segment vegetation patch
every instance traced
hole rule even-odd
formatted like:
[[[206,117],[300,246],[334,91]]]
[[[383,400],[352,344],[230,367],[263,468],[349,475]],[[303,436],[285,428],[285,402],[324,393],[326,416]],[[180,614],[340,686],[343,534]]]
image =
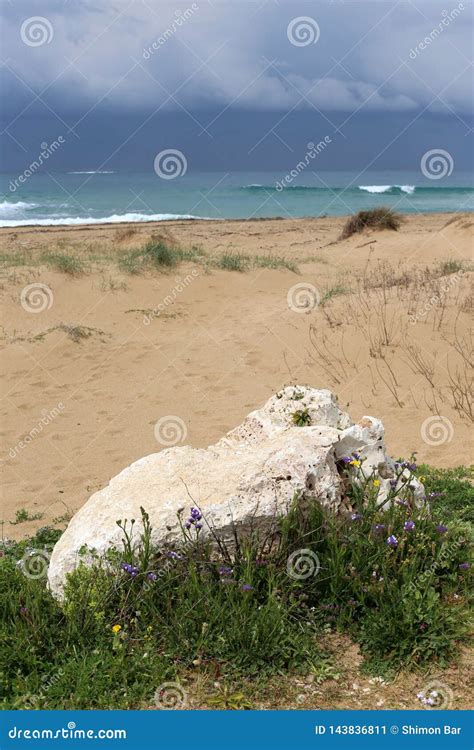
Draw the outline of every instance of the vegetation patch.
[[[162,240],[157,241],[151,240],[145,246],[126,252],[119,258],[118,265],[121,270],[131,274],[138,274],[148,270],[168,270],[176,267],[179,263],[187,261],[189,262],[202,260],[203,254],[196,246],[189,249],[185,249],[174,247]]]
[[[382,673],[434,664],[447,665],[466,633],[469,599],[472,595],[469,549],[472,533],[468,512],[473,503],[468,470],[432,470],[399,460],[397,484],[390,492],[391,508],[383,513],[377,500],[377,478],[363,478],[360,456],[342,458],[339,466],[349,510],[338,516],[327,513],[317,502],[296,500],[287,517],[275,519],[274,534],[240,536],[236,529],[233,545],[211,543],[212,536],[202,534],[207,522],[197,507],[179,515],[183,541],[173,547],[153,548],[148,515],[142,510],[143,534],[136,536],[133,521],[118,520],[123,538],[122,547],[69,574],[62,605],[53,599],[45,583],[46,566],[52,547],[62,532],[45,527],[33,538],[19,542],[2,541],[0,552],[0,640],[0,704],[1,708],[100,709],[157,706],[165,683],[175,682],[186,706],[187,685],[203,680],[217,685],[207,699],[208,707],[238,709],[251,707],[239,685],[312,673],[317,684],[339,677],[333,659],[321,644],[330,631],[348,633],[361,647],[367,669]],[[410,483],[415,475],[426,482],[428,505],[417,509],[410,494]],[[406,480],[401,479],[404,468],[410,469]]]
[[[321,298],[321,304],[323,305],[328,302],[335,297],[343,295],[349,291],[343,286],[338,284],[334,286],[327,289],[324,293]]]
[[[77,257],[63,253],[58,253],[48,252],[41,255],[41,262],[45,264],[54,270],[72,276],[77,276],[82,275],[85,271],[85,265],[84,261]]]
[[[402,222],[403,217],[387,207],[381,207],[363,211],[360,211],[346,221],[339,239],[346,239],[355,234],[360,233],[367,229],[383,230],[385,229],[398,230]]]

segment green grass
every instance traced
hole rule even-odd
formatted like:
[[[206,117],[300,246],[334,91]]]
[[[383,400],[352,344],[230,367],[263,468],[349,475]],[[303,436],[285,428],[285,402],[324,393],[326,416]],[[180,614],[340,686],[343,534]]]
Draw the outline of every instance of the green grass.
[[[136,275],[148,270],[169,270],[176,267],[182,262],[198,262],[202,260],[204,256],[203,252],[199,248],[195,247],[187,249],[172,247],[165,242],[161,240],[159,241],[151,241],[143,247],[128,251],[119,257],[118,265],[121,270],[129,274]]]
[[[448,275],[456,273],[464,269],[464,265],[462,261],[454,260],[456,259],[452,259],[443,262],[440,264],[439,269],[440,275]]]
[[[409,475],[402,490],[392,490],[392,508],[383,513],[378,507],[373,477],[363,478],[356,465],[340,464],[341,478],[355,515],[332,516],[315,502],[296,502],[286,517],[275,521],[278,532],[270,538],[254,533],[243,538],[236,529],[236,543],[231,548],[222,543],[218,554],[202,536],[196,522],[187,530],[182,516],[183,541],[174,547],[152,548],[148,517],[143,511],[144,531],[139,546],[131,522],[121,521],[124,546],[95,561],[92,567],[81,566],[68,577],[64,602],[60,605],[49,593],[44,578],[25,575],[47,557],[62,532],[44,527],[32,539],[3,543],[0,559],[0,708],[91,709],[128,708],[155,705],[154,692],[167,680],[184,685],[190,680],[219,675],[219,688],[209,704],[217,708],[248,708],[248,702],[238,688],[239,680],[266,681],[269,677],[302,672],[331,677],[333,668],[319,645],[328,628],[348,633],[361,644],[368,668],[383,670],[448,664],[466,633],[470,591],[470,570],[465,570],[473,528],[468,521],[473,499],[468,469],[438,470],[421,467]],[[413,508],[410,486],[412,474],[425,475],[427,488],[443,495],[430,499],[431,510]],[[397,547],[387,545],[389,535],[397,536]],[[408,519],[416,525],[410,531],[404,527]]]
[[[41,262],[45,264],[49,267],[57,271],[68,275],[75,276],[82,275],[85,271],[85,266],[84,261],[74,256],[61,253],[46,252],[41,255]]]
[[[229,271],[244,272],[250,267],[250,262],[251,260],[249,256],[234,252],[225,252],[215,260],[214,265],[216,268]]]
[[[343,286],[338,284],[334,286],[327,289],[324,293],[321,299],[321,304],[323,305],[328,302],[336,296],[340,296],[346,294],[348,290]]]
[[[43,513],[30,513],[26,508],[22,508],[16,511],[15,520],[9,523],[13,525],[17,525],[29,521],[39,520],[43,517]]]
[[[24,249],[20,251],[10,252],[0,252],[0,264],[5,267],[14,267],[28,265],[32,265],[32,254]]]
[[[298,267],[296,263],[282,256],[269,255],[261,256],[257,255],[252,258],[252,263],[255,268],[266,268],[275,270],[284,269],[288,270],[294,273],[298,273]]]

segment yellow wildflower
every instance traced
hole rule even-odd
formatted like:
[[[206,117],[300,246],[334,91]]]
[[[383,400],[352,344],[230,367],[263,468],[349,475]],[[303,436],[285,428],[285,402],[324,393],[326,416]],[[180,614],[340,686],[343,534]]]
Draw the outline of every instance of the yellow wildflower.
[[[355,459],[351,461],[349,465],[353,466],[360,467],[361,463],[359,460],[355,460]]]
[[[116,635],[121,629],[121,625],[117,624],[115,624],[111,629]]]
[[[380,481],[378,479],[374,479],[373,482],[373,486],[377,488],[380,486]]]

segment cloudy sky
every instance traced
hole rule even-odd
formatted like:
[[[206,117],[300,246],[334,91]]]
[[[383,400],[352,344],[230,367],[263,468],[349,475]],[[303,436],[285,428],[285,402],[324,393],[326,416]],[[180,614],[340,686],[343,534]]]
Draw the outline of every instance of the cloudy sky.
[[[61,136],[67,141],[55,157],[54,169],[145,169],[162,147],[184,150],[195,170],[278,169],[291,166],[304,144],[329,137],[339,145],[321,156],[321,169],[350,169],[371,164],[373,169],[395,168],[416,170],[421,154],[431,148],[444,148],[469,170],[472,151],[472,2],[425,0],[322,0],[314,3],[295,0],[185,0],[171,3],[158,0],[2,0],[2,85],[1,140],[3,171],[20,169],[38,153],[41,145]]]

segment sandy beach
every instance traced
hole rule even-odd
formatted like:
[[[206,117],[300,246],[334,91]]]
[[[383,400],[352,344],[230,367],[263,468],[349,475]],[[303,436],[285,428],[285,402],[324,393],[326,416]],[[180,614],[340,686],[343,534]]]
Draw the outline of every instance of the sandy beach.
[[[399,231],[366,232],[338,241],[345,218],[230,221],[183,221],[122,225],[2,229],[0,235],[2,266],[2,441],[4,534],[11,537],[68,517],[115,474],[135,460],[165,447],[155,437],[155,425],[162,417],[177,416],[184,442],[200,448],[212,443],[285,384],[306,384],[334,391],[355,421],[367,414],[383,419],[389,451],[395,456],[417,452],[418,460],[444,468],[472,462],[468,325],[473,303],[469,270],[472,257],[472,215],[429,214],[406,217]],[[164,238],[168,244],[185,250],[195,248],[191,257],[173,268],[129,273],[126,258],[152,238]],[[41,517],[18,526],[8,524],[22,507]],[[39,300],[23,292],[30,285],[39,285]],[[62,256],[75,259],[72,266],[61,267]]]

